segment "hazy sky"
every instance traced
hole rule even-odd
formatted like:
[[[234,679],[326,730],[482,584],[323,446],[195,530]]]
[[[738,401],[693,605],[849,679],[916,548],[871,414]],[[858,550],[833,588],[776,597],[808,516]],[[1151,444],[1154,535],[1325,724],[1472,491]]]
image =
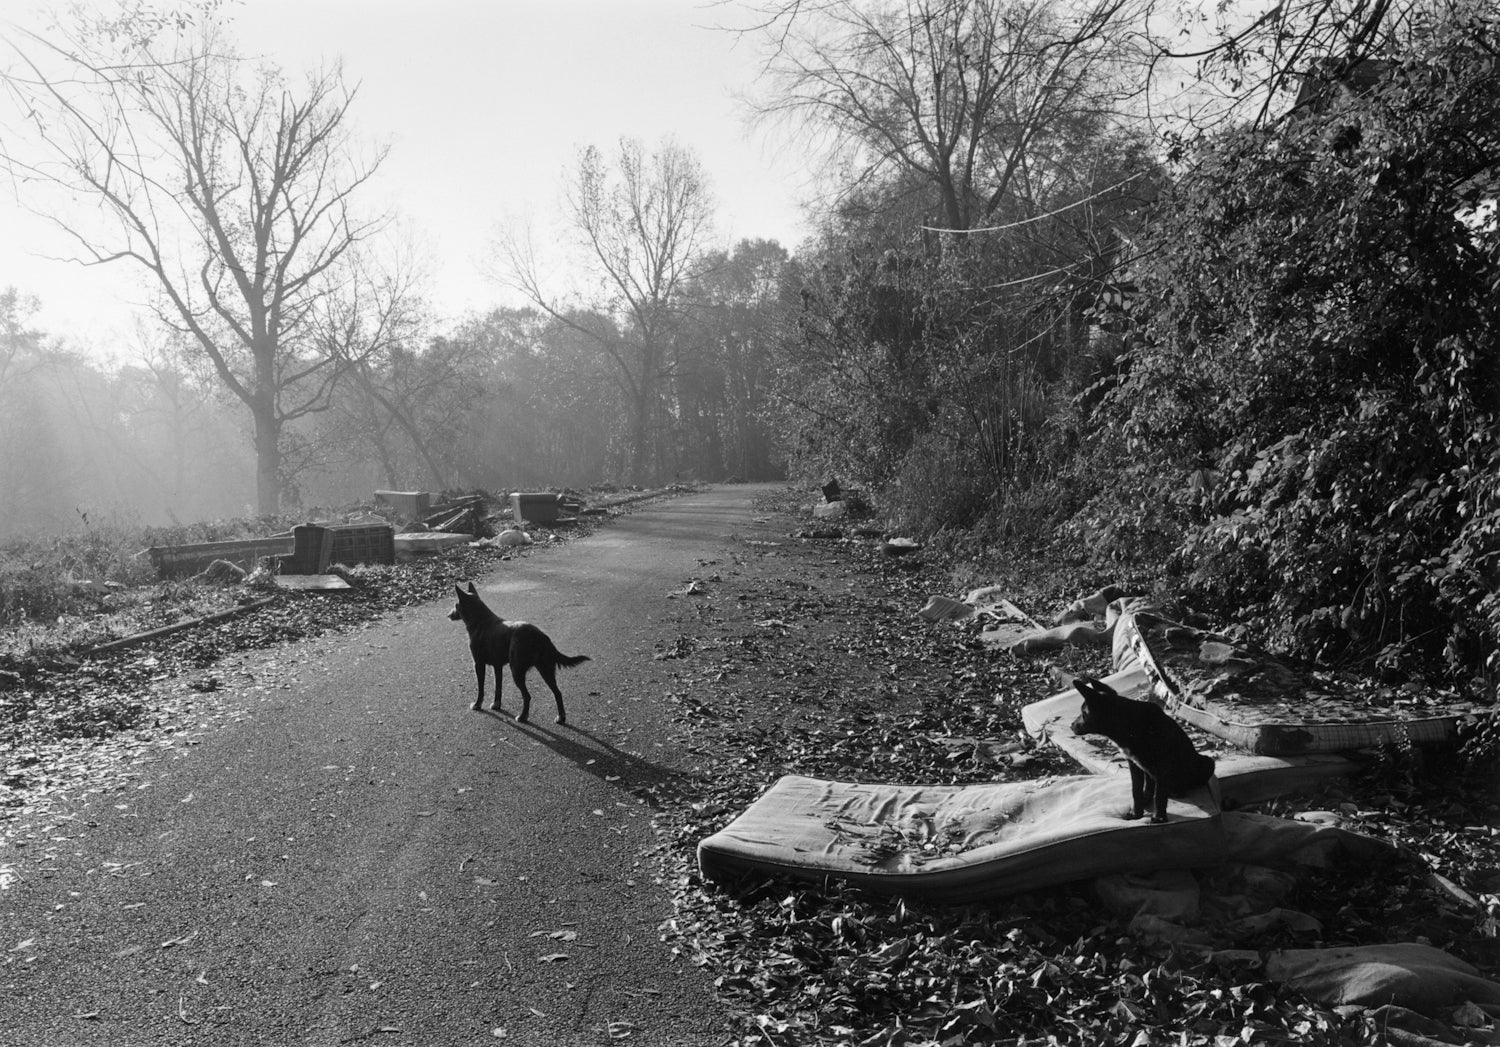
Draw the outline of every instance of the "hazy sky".
[[[805,232],[798,205],[807,188],[805,166],[749,132],[733,93],[749,88],[759,68],[753,42],[712,27],[745,24],[748,15],[736,5],[695,0],[247,0],[229,4],[240,47],[296,72],[342,57],[347,80],[362,84],[352,115],[361,138],[392,147],[369,202],[395,205],[429,261],[431,300],[441,315],[454,316],[498,303],[502,292],[482,271],[495,230],[506,217],[531,212],[540,227],[554,219],[562,176],[581,146],[594,143],[609,152],[622,134],[653,144],[668,133],[699,156],[712,184],[723,241],[755,236],[777,239],[791,249]],[[119,354],[129,311],[122,302],[138,297],[139,274],[124,263],[89,270],[36,257],[65,249],[43,226],[17,209],[11,186],[0,186],[0,287],[12,285],[43,300],[37,325]]]

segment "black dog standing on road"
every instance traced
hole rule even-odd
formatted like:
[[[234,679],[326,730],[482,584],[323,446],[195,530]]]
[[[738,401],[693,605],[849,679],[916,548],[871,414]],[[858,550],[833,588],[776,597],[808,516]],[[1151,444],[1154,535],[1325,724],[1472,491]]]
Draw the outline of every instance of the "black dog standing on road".
[[[566,724],[566,711],[555,677],[557,667],[573,667],[590,660],[587,656],[565,656],[560,653],[550,638],[537,626],[524,622],[503,620],[485,605],[471,581],[467,592],[456,584],[457,603],[448,618],[464,622],[467,632],[477,680],[477,694],[472,709],[482,709],[487,664],[495,668],[495,692],[493,708],[497,712],[501,708],[502,668],[509,662],[512,676],[521,692],[522,707],[516,721],[528,721],[531,698],[525,682],[525,674],[534,667],[552,692],[557,704],[557,724]]]
[[[1153,811],[1151,823],[1166,822],[1168,797],[1179,797],[1205,785],[1214,774],[1215,760],[1197,752],[1183,728],[1164,710],[1148,702],[1126,698],[1099,681],[1079,676],[1072,683],[1085,702],[1083,712],[1072,725],[1074,733],[1102,735],[1117,745],[1129,762],[1133,806],[1128,818],[1141,818],[1146,808],[1148,788]]]

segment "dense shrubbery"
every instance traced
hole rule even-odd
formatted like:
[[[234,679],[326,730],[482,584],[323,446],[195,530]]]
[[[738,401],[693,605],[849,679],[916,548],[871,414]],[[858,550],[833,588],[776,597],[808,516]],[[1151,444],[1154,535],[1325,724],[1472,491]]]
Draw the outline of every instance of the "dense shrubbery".
[[[13,540],[0,546],[0,628],[11,628],[27,622],[48,622],[65,615],[75,615],[97,610],[108,583],[135,587],[157,581],[156,569],[144,552],[148,547],[247,539],[287,530],[302,520],[293,517],[224,519],[174,527],[143,527],[124,518],[105,523],[85,522],[78,528],[41,537]]]
[[[1325,660],[1372,656],[1391,669],[1469,674],[1492,663],[1500,634],[1494,590],[1500,559],[1500,418],[1500,247],[1493,221],[1475,226],[1464,217],[1500,185],[1500,79],[1492,57],[1497,25],[1477,17],[1431,26],[1371,92],[1265,130],[1236,130],[1206,142],[1166,203],[1139,267],[1150,315],[1128,360],[1129,376],[1110,401],[1101,437],[1118,440],[1147,468],[1158,503],[1176,500],[1198,480],[1202,506],[1186,518],[1179,553],[1199,598],[1257,626],[1284,650]]]
[[[1284,653],[1451,681],[1490,680],[1500,669],[1500,251],[1494,200],[1500,193],[1500,23],[1484,3],[1454,0],[1406,10],[1389,58],[1365,66],[1354,91],[1340,86],[1350,69],[1303,59],[1330,79],[1307,103],[1281,119],[1225,128],[1188,147],[1145,224],[1114,254],[1027,253],[931,239],[916,251],[824,250],[822,275],[804,296],[801,345],[783,375],[808,403],[794,426],[805,470],[842,469],[878,488],[895,522],[931,533],[956,527],[999,538],[1053,536],[1107,568],[1166,577],[1198,606],[1246,624]],[[1040,243],[1042,225],[996,238]],[[1110,218],[1116,231],[1140,213],[1121,207]]]

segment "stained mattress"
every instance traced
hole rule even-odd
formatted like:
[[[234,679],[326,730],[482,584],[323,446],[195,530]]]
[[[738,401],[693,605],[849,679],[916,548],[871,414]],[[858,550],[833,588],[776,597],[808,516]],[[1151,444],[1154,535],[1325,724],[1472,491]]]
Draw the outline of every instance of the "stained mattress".
[[[1420,705],[1406,695],[1349,697],[1283,665],[1270,656],[1217,635],[1181,625],[1148,613],[1125,613],[1118,620],[1114,634],[1114,666],[1120,672],[1139,668],[1148,678],[1154,699],[1176,718],[1256,755],[1287,756],[1350,751],[1394,742],[1429,743],[1452,738],[1461,719],[1490,712],[1470,703],[1452,701],[1438,706]]]
[[[957,903],[977,901],[1112,873],[1209,866],[1224,860],[1226,846],[1217,808],[1207,789],[1170,805],[1166,825],[1125,818],[1131,804],[1128,779],[1092,775],[966,786],[866,784],[837,782],[792,775],[783,777],[724,829],[699,842],[699,867],[708,879],[725,880],[747,873],[817,880],[834,877],[880,892]]]

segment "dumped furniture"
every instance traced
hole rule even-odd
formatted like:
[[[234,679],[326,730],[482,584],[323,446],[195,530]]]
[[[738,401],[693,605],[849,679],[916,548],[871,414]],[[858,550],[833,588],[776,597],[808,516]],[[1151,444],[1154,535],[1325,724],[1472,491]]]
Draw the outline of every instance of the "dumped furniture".
[[[282,559],[281,574],[324,574],[333,562],[348,565],[367,563],[391,565],[395,563],[394,529],[386,524],[365,524],[331,525],[305,524],[293,528],[294,546],[291,557]]]
[[[394,510],[401,520],[412,522],[423,522],[431,511],[431,495],[427,492],[401,492],[378,490],[373,493],[376,506],[383,506]]]
[[[561,516],[558,496],[550,492],[513,492],[510,496],[512,515],[518,525],[524,522],[533,523],[549,523],[557,521]]]
[[[466,535],[472,537],[482,536],[486,518],[485,501],[481,496],[473,495],[451,501],[436,507],[419,522],[429,531]]]

